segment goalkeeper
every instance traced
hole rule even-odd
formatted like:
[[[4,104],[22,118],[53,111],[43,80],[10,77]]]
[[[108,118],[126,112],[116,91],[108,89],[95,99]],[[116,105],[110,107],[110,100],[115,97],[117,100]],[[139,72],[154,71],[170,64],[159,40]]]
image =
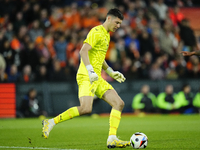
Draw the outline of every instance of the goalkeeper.
[[[109,45],[110,40],[110,36],[109,32],[115,32],[119,28],[121,24],[123,19],[123,14],[117,9],[116,8],[109,10],[106,17],[106,21],[101,25],[92,28],[88,34],[80,51],[81,61],[77,74],[77,82],[79,89],[79,96],[80,106],[70,108],[56,117],[51,119],[47,119],[43,120],[43,130],[42,130],[44,138],[48,138],[50,132],[54,125],[73,118],[77,116],[81,116],[82,115],[91,113],[92,109],[94,95],[95,95],[102,99],[112,106],[112,110],[111,110],[109,122],[110,126],[109,131],[109,135],[107,141],[107,147],[110,148],[121,147],[125,147],[130,145],[130,141],[125,141],[119,140],[116,136],[121,117],[121,113],[124,106],[124,103],[112,86],[101,77],[101,70],[103,69],[114,79],[121,83],[125,81],[125,77],[121,73],[117,71],[113,71],[113,69],[109,67],[105,60],[105,56]]]

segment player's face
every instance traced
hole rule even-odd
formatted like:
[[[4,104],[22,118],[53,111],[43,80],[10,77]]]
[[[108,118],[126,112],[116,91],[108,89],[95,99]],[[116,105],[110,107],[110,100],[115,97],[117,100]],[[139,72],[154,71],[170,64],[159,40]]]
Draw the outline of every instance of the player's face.
[[[122,20],[117,17],[111,17],[110,20],[110,24],[109,29],[111,32],[115,32],[120,26],[122,22]]]

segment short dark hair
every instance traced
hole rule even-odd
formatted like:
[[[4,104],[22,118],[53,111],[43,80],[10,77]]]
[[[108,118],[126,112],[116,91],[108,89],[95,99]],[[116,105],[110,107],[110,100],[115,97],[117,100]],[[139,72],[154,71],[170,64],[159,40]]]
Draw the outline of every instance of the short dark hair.
[[[111,8],[107,14],[107,16],[110,15],[112,15],[119,18],[119,19],[123,20],[124,17],[122,13],[119,9],[115,8],[112,9]]]
[[[182,90],[186,89],[185,88],[190,86],[188,83],[184,83],[182,87]]]

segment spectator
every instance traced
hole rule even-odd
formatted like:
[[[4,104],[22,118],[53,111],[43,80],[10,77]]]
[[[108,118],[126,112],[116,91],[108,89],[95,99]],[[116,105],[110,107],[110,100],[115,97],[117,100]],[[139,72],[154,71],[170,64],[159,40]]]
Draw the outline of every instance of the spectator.
[[[29,30],[29,34],[32,42],[34,42],[35,41],[37,37],[42,36],[44,36],[44,30],[43,32],[42,28],[40,28],[39,20],[34,20],[32,26],[33,27]]]
[[[19,67],[21,65],[20,54],[21,49],[20,45],[21,47],[19,39],[16,37],[14,37],[10,43],[11,48],[12,50],[13,56],[13,60],[14,62],[13,63],[17,65]]]
[[[107,10],[109,10],[116,7],[115,0],[106,0],[105,2],[104,0],[104,5]]]
[[[7,79],[7,74],[5,73],[6,63],[1,53],[0,56],[0,82],[5,82]]]
[[[163,25],[164,30],[160,32],[160,46],[161,50],[163,53],[167,53],[171,58],[174,58],[175,51],[178,46],[178,42],[174,35],[171,31],[172,25],[171,27],[171,23],[164,23],[164,27]]]
[[[159,67],[161,66],[160,59],[162,58],[158,58],[156,62],[153,63],[149,72],[150,79],[155,80],[159,80],[164,79],[165,75],[164,71]]]
[[[98,16],[97,12],[93,9],[90,9],[90,7],[85,7],[84,13],[81,20],[82,24],[83,29],[84,28],[88,28],[91,29],[91,28],[100,24],[100,23],[97,16]]]
[[[121,60],[122,62],[125,58],[126,59],[125,45],[125,43],[123,39],[121,38],[119,38],[115,44],[116,46],[116,48],[118,52],[119,56],[118,55],[119,58],[119,62]],[[120,70],[118,69],[117,69],[115,70]]]
[[[32,15],[31,17],[32,14],[30,4],[29,2],[25,2],[25,4],[23,6],[22,11],[24,18],[24,19],[26,22],[26,24],[30,24],[32,20]]]
[[[7,32],[6,30],[5,36],[8,40],[10,43],[14,35],[13,24],[11,23],[9,23],[7,27]]]
[[[183,113],[194,113],[195,111],[193,104],[193,93],[191,92],[191,88],[189,84],[185,84],[182,89],[183,90],[179,92],[176,96],[177,102],[177,106],[180,107],[180,112]]]
[[[63,17],[62,14],[63,16],[62,11],[61,9],[57,7],[53,7],[51,12],[51,16],[49,18],[50,22],[52,26],[52,29],[55,30],[59,27],[63,25],[62,24],[60,21],[61,21]]]
[[[40,107],[39,102],[37,99],[37,91],[33,88],[31,88],[28,92],[28,94],[24,96],[24,97],[21,102],[18,114],[18,117],[39,117],[41,115],[46,115],[46,112],[42,111]]]
[[[173,10],[173,11],[170,12],[170,17],[172,21],[174,26],[175,26],[179,25],[184,18],[184,16],[180,11],[180,10],[179,6],[175,6]]]
[[[143,55],[147,52],[151,52],[151,54],[154,54],[155,49],[154,51],[154,49],[153,40],[151,36],[146,30],[142,30],[142,31],[138,38],[139,40],[140,45],[140,49],[139,52],[140,50],[140,55],[143,56],[145,56]]]
[[[145,17],[144,10],[140,8],[140,9],[137,10],[137,15],[133,18],[131,18],[130,25],[132,29],[143,30],[144,30],[145,26],[147,25],[147,21]]]
[[[198,56],[191,56],[189,59],[188,64],[187,62],[188,76],[190,78],[199,78],[200,76],[200,67],[199,60]]]
[[[171,85],[167,85],[165,88],[165,92],[160,93],[157,97],[157,103],[156,101],[157,106],[160,110],[161,113],[170,113],[175,112],[175,111],[177,108],[176,103],[176,99],[175,94],[173,90],[173,86]]]
[[[140,74],[143,79],[149,79],[149,74],[152,63],[152,54],[150,52],[146,52],[143,57],[141,61],[141,74]]]
[[[13,63],[14,65],[14,61],[16,52],[12,49],[11,50],[10,43],[7,39],[5,42],[4,40],[3,49],[2,47],[1,52],[6,62],[7,66],[8,67],[10,67]]]
[[[49,64],[51,60],[51,56],[49,51],[46,46],[44,42],[44,40],[42,36],[38,36],[35,41],[35,47],[39,56],[39,60],[40,64],[47,65]]]
[[[54,59],[56,57],[56,53],[54,47],[54,41],[53,37],[51,33],[49,33],[45,35],[44,39],[44,43],[47,47],[47,48],[49,51],[52,59]]]
[[[155,112],[155,110],[156,96],[152,93],[150,91],[150,87],[147,85],[143,85],[141,89],[141,93],[136,94],[133,99],[132,105],[132,109],[133,108],[135,113],[139,113],[144,112],[150,113]]]
[[[0,32],[0,53],[3,54],[4,44],[4,43],[7,39],[4,34],[4,31],[2,29]]]
[[[180,79],[185,78],[188,76],[188,71],[186,67],[186,62],[183,57],[179,55],[180,56],[176,56],[175,60],[171,63],[174,63],[171,65],[175,66],[175,69],[178,75],[179,80]]]
[[[73,18],[74,20],[73,16],[72,9],[70,6],[66,6],[64,9],[64,13],[63,18],[64,19],[66,24],[66,28],[72,28],[73,24]]]
[[[33,6],[30,18],[33,19],[30,21],[33,21],[39,19],[40,15],[40,7],[39,3],[35,3]]]
[[[132,69],[132,65],[133,67],[134,65],[131,60],[131,59],[127,57],[127,59],[126,57],[123,61],[123,65],[122,68],[124,72],[124,75],[128,78],[132,78],[133,72],[137,71],[137,69],[136,68]]]
[[[80,30],[81,28],[81,18],[80,13],[78,7],[76,3],[73,3],[72,6],[73,21],[73,25],[72,28],[76,30]],[[104,12],[105,14],[105,11]]]
[[[135,3],[136,9],[142,9],[146,8],[146,3],[143,1],[139,0],[135,0]]]
[[[153,6],[157,11],[159,15],[159,19],[161,22],[162,24],[166,18],[166,14],[168,9],[167,5],[164,4],[164,0],[158,0],[157,3],[154,3]]]
[[[154,7],[154,3],[156,3],[152,0],[149,1],[149,7],[148,5],[146,16],[147,14],[147,18],[149,21],[151,17],[152,19],[152,15],[155,19],[156,17],[156,20],[159,20],[159,16],[158,12]]]
[[[53,70],[50,75],[50,80],[53,81],[66,81],[67,78],[64,71],[64,68],[61,67],[60,62],[59,60],[54,60],[53,65]]]
[[[28,30],[28,28],[27,27],[23,25],[24,26],[21,26],[17,35],[17,36],[19,40],[21,45],[20,46],[21,50],[23,50],[25,45],[23,45],[24,43],[22,42],[25,42],[24,39],[26,37]],[[23,43],[23,44],[22,45],[22,43]]]
[[[45,65],[41,65],[39,68],[39,70],[36,76],[35,81],[38,82],[48,81],[48,78],[47,69]]]
[[[67,61],[68,65],[71,69],[71,71],[76,74],[79,64],[79,52],[81,48],[83,41],[81,38],[78,42],[76,37],[73,37],[67,45]]]
[[[140,54],[139,56],[139,50],[140,44],[138,39],[137,38],[137,32],[134,30],[132,30],[130,34],[131,35],[128,35],[125,39],[125,44],[127,56],[132,59],[135,58],[139,58]]]
[[[31,44],[31,40],[29,35],[27,34],[23,36],[22,43],[23,48],[22,51],[26,49],[28,46],[30,42]]]
[[[130,18],[132,18],[136,17],[137,13],[136,9],[135,8],[135,3],[133,2],[129,2],[128,9],[127,13]]]
[[[8,13],[4,14],[2,17],[1,15],[0,22],[0,30],[2,28],[6,28],[8,26],[9,22],[9,20],[10,18]]]
[[[14,23],[14,30],[16,34],[18,33],[21,26],[26,25],[25,21],[24,21],[22,12],[18,12],[16,15],[16,19]]]
[[[46,9],[42,9],[40,15],[40,20],[41,28],[44,30],[49,28],[51,24],[48,17],[48,13]]]
[[[20,74],[19,74],[17,66],[14,64],[10,67],[10,73],[8,75],[8,82],[18,82],[19,80]]]
[[[181,27],[177,26],[173,28],[173,33],[175,37],[178,42],[178,49],[177,47],[178,51],[179,51],[183,50],[182,49],[183,44],[181,40],[180,33],[180,28]]]
[[[160,27],[159,23],[155,21],[151,21],[149,24],[149,28],[148,28],[150,33],[152,33],[153,42],[154,48],[153,59],[155,59],[159,56],[161,55],[161,51],[160,38],[160,33],[162,29]]]
[[[29,42],[31,43],[28,43],[28,45],[27,49],[23,50],[20,55],[22,61],[21,64],[21,68],[22,68],[27,65],[30,65],[33,71],[36,71],[36,69],[39,65],[39,54],[38,54],[33,42]]]
[[[60,35],[59,40],[55,42],[54,47],[56,52],[57,58],[61,63],[62,67],[65,67],[66,66],[67,58],[67,52],[66,54],[67,48],[67,43],[65,39],[64,35]]]
[[[26,83],[34,81],[34,74],[32,72],[31,66],[30,65],[26,65],[25,67],[24,65],[22,76],[21,74],[20,80],[21,82],[25,82]]]
[[[193,100],[193,105],[196,109],[196,112],[200,113],[200,87],[199,90],[196,94]]]
[[[180,36],[184,44],[183,51],[192,51],[197,49],[197,45],[194,33],[190,26],[190,21],[188,19],[184,19],[181,21],[180,28]]]

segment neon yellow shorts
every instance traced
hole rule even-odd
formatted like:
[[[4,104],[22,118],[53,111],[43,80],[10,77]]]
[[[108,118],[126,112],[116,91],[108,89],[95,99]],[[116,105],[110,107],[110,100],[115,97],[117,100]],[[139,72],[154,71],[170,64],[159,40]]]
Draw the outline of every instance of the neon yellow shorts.
[[[106,81],[100,76],[99,79],[91,84],[88,76],[87,75],[83,75],[77,74],[77,82],[79,89],[79,95],[78,93],[79,97],[79,98],[83,96],[93,96],[94,98],[94,93],[97,97],[102,98],[103,95],[107,90],[112,89],[114,88]]]

